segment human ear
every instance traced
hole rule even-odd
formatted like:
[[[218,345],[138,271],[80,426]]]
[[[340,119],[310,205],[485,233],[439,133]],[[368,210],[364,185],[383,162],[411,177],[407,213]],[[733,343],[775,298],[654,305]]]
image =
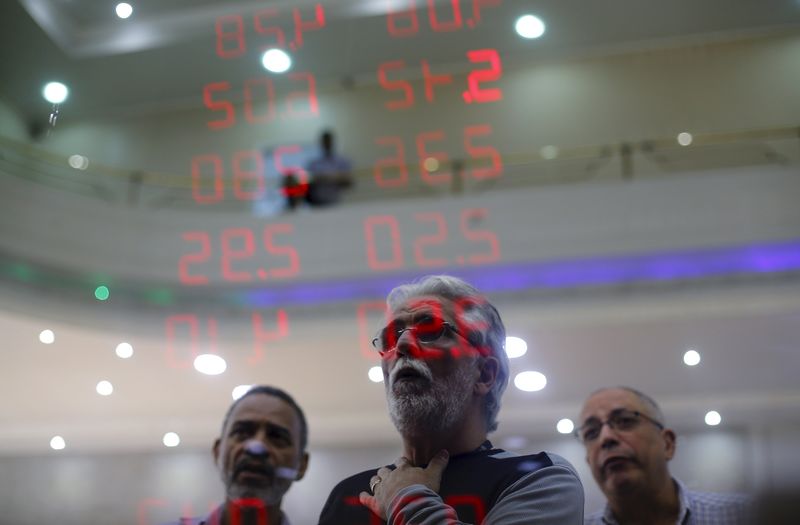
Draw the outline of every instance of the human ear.
[[[490,392],[497,379],[499,371],[499,361],[494,357],[491,356],[480,359],[478,367],[479,371],[479,375],[474,386],[474,393],[481,395],[485,395]]]

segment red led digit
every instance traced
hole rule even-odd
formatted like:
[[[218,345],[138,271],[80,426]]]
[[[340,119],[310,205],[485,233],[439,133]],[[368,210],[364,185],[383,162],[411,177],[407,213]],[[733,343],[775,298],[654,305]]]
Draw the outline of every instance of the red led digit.
[[[472,137],[487,136],[492,134],[492,127],[487,124],[482,125],[476,125],[465,128],[464,137],[464,148],[471,158],[477,161],[484,159],[488,159],[492,167],[475,167],[471,172],[472,177],[479,180],[493,178],[500,176],[503,171],[503,163],[502,158],[498,150],[492,146],[475,146],[472,142]]]
[[[217,18],[215,25],[216,35],[216,51],[219,56],[224,59],[234,58],[242,55],[246,50],[244,35],[244,24],[241,15],[228,15]],[[234,31],[230,32],[225,31],[223,25],[232,22],[235,27]],[[226,48],[226,42],[235,41],[236,47],[232,49]]]
[[[188,265],[196,263],[201,263],[209,259],[211,253],[209,236],[207,232],[201,231],[190,231],[183,233],[182,237],[184,241],[189,242],[196,241],[200,242],[200,247],[199,251],[185,254],[181,257],[178,264],[179,274],[179,279],[182,284],[190,286],[208,284],[209,280],[206,276],[189,274]]]
[[[446,266],[448,262],[446,258],[436,258],[428,259],[425,257],[424,250],[426,246],[433,246],[440,245],[446,241],[447,235],[447,224],[442,214],[437,212],[429,213],[418,213],[413,216],[419,222],[433,222],[436,226],[436,234],[419,236],[414,242],[414,254],[416,262],[420,267],[437,267]]]
[[[386,522],[382,521],[378,515],[370,511],[368,507],[364,506],[360,501],[359,496],[345,496],[343,499],[345,505],[349,506],[353,506],[363,511],[364,516],[369,515],[369,525],[381,525]]]
[[[410,83],[405,80],[389,80],[387,76],[388,71],[406,68],[404,61],[392,61],[379,64],[377,74],[380,85],[387,91],[402,91],[404,95],[402,99],[397,99],[385,102],[385,107],[391,110],[401,109],[411,107],[414,103],[414,98],[413,89]]]
[[[386,137],[379,137],[375,140],[376,144],[390,146],[394,147],[396,155],[391,157],[378,159],[374,165],[373,174],[377,185],[381,187],[399,187],[408,183],[408,170],[405,158],[405,149],[404,144],[401,138],[396,136],[388,136]],[[385,171],[389,168],[395,168],[397,175],[395,178],[390,178],[385,175]]]
[[[214,130],[229,128],[235,124],[235,114],[233,104],[228,100],[224,100],[216,101],[212,99],[212,93],[216,91],[228,91],[231,87],[229,82],[216,82],[205,85],[203,89],[203,97],[204,105],[209,109],[213,111],[225,111],[225,119],[209,121],[207,123],[208,128]]]
[[[500,260],[500,250],[499,241],[495,233],[489,230],[474,229],[470,228],[473,222],[478,222],[484,219],[488,216],[488,210],[485,208],[472,208],[462,210],[460,220],[461,232],[465,239],[473,241],[485,243],[488,248],[488,252],[469,255],[467,259],[468,262],[475,265],[492,263]]]
[[[211,204],[219,202],[224,197],[223,170],[222,159],[218,155],[212,154],[206,154],[193,157],[191,163],[192,185],[193,199],[200,204]],[[201,166],[207,163],[212,163],[214,170],[214,193],[211,195],[204,195],[201,190],[204,185],[202,179]]]
[[[371,312],[381,312],[381,324],[385,323],[388,316],[388,307],[384,301],[373,301],[371,302],[363,302],[358,304],[356,312],[357,322],[359,333],[359,341],[362,355],[369,360],[375,361],[380,360],[380,356],[371,343],[372,339],[376,336],[374,328],[377,324],[371,323],[368,314]]]
[[[483,523],[486,515],[486,507],[484,501],[479,497],[475,495],[451,495],[444,498],[444,503],[452,507],[463,506],[470,506],[474,509],[473,519],[469,520],[475,523]]]
[[[415,0],[407,0],[408,8],[396,12],[389,10],[387,17],[387,28],[390,35],[394,37],[407,37],[417,34],[419,27]]]
[[[463,97],[466,103],[484,103],[502,100],[502,90],[499,88],[481,88],[481,82],[490,82],[499,80],[502,74],[502,66],[498,52],[494,49],[485,49],[481,50],[468,51],[467,56],[470,62],[476,63],[489,62],[489,67],[485,69],[471,71],[468,77],[468,91],[463,93]]]
[[[500,4],[501,0],[472,0],[473,20],[475,24],[481,20],[481,7],[495,7]]]
[[[438,162],[440,166],[447,162],[449,158],[445,152],[429,152],[426,147],[426,143],[432,141],[443,141],[445,137],[443,130],[435,130],[437,131],[423,132],[416,137],[417,152],[420,163],[420,171],[422,179],[431,186],[449,182],[452,178],[450,171],[433,173],[426,168],[426,162],[430,162],[429,159],[434,159]]]
[[[247,272],[236,272],[231,269],[231,263],[236,260],[246,259],[252,257],[254,253],[254,244],[252,232],[246,228],[230,228],[222,231],[220,241],[222,250],[221,257],[221,272],[224,280],[231,282],[248,282],[252,280],[252,276]],[[231,245],[231,240],[237,237],[243,238],[243,247],[235,250]]]
[[[403,259],[402,248],[400,242],[400,237],[399,226],[396,218],[391,215],[377,215],[373,216],[368,216],[364,221],[364,229],[368,264],[372,270],[381,271],[397,269],[403,267]],[[387,260],[381,260],[378,258],[376,244],[376,234],[375,229],[380,226],[387,228],[391,242],[391,258]]]
[[[434,85],[444,85],[452,83],[452,75],[448,74],[440,75],[431,75],[429,64],[426,60],[422,60],[422,66],[426,100],[429,102],[433,102],[434,98]]]
[[[234,152],[233,159],[233,192],[237,199],[242,200],[256,200],[262,198],[265,193],[264,166],[263,159],[260,152],[252,150]],[[242,165],[244,161],[249,161],[251,165],[248,169]],[[247,186],[255,186],[254,190],[248,192]]]
[[[170,368],[181,369],[186,369],[191,367],[194,358],[198,355],[197,348],[197,343],[199,335],[199,323],[195,315],[187,314],[179,314],[168,317],[165,321],[166,337],[167,341],[166,350],[166,360],[167,364]],[[176,350],[175,345],[176,331],[179,325],[188,325],[190,341],[190,350],[192,358],[189,360],[178,360],[175,356]]]
[[[252,124],[258,124],[270,122],[275,118],[275,96],[273,83],[270,78],[257,78],[246,80],[244,87],[244,112],[247,121]],[[266,110],[262,115],[255,115],[253,109],[253,96],[254,88],[259,88],[255,91],[266,93],[266,99],[267,103]]]
[[[146,498],[139,501],[137,508],[137,525],[153,525],[148,516],[149,512],[149,509],[156,507],[167,507],[167,501],[163,499],[151,498]]]
[[[264,345],[287,337],[289,333],[289,322],[287,313],[282,308],[276,311],[276,329],[271,331],[264,329],[261,313],[257,312],[253,312],[252,317],[253,338],[254,340],[253,351],[253,355],[248,358],[248,363],[252,365],[257,363],[264,357]]]
[[[314,19],[310,21],[303,21],[298,7],[293,9],[293,14],[295,29],[295,42],[296,48],[302,47],[303,43],[303,31],[309,31],[321,29],[325,26],[325,14],[322,5],[318,3],[315,6],[314,15]]]
[[[273,241],[273,236],[280,234],[288,234],[293,233],[294,229],[293,225],[289,223],[274,224],[266,225],[263,232],[263,241],[266,252],[272,255],[283,256],[287,257],[289,266],[281,268],[273,268],[269,271],[269,275],[276,278],[288,278],[297,275],[300,271],[300,261],[299,256],[295,248],[290,245],[275,245]],[[266,274],[259,271],[260,276]]]
[[[266,8],[255,13],[254,18],[254,27],[257,33],[264,35],[271,35],[274,39],[273,43],[262,47],[264,50],[276,47],[281,48],[285,48],[285,35],[283,30],[277,26],[265,26],[264,22],[268,19],[276,17],[278,14],[278,10],[274,8]]]
[[[476,355],[476,353],[484,356],[491,355],[491,349],[488,345],[488,341],[482,334],[486,333],[489,327],[488,322],[481,319],[472,312],[479,303],[485,303],[484,299],[476,297],[463,297],[453,302],[455,320],[457,325],[457,330],[464,337],[460,340],[463,344],[453,347],[452,352],[453,357],[471,357]]]
[[[307,85],[307,91],[293,91],[288,94],[286,98],[287,112],[287,116],[303,117],[315,116],[319,116],[319,110],[316,89],[316,81],[313,74],[307,72],[289,73],[289,78],[293,80],[303,80]],[[293,108],[293,100],[307,99],[307,109],[297,113]]]
[[[259,498],[238,498],[231,501],[228,507],[230,511],[231,521],[231,525],[242,525],[242,508],[255,508],[257,511],[257,525],[272,525],[267,523],[267,510],[264,501]]]
[[[462,18],[460,4],[460,0],[451,0],[452,18],[449,22],[443,23],[438,20],[434,0],[428,0],[428,8],[430,25],[433,30],[439,32],[450,32],[458,30],[462,27]]]

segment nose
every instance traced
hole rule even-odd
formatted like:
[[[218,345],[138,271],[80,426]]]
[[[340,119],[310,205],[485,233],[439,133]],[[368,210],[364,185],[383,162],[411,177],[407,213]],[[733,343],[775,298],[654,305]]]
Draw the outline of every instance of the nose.
[[[248,455],[255,456],[269,456],[269,451],[266,436],[263,431],[259,431],[244,443],[244,450]]]
[[[608,422],[603,422],[600,430],[600,434],[598,438],[601,448],[606,449],[613,448],[619,444],[618,437],[617,433],[611,426]]]
[[[397,338],[395,351],[396,357],[416,357],[419,352],[418,344],[415,336],[414,335],[413,330],[406,329]]]

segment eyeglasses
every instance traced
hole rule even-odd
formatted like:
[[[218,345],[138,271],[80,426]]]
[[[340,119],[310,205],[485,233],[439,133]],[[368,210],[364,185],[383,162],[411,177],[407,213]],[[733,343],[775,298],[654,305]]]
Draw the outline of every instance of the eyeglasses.
[[[619,431],[630,431],[637,427],[642,420],[648,421],[660,429],[664,430],[664,425],[656,420],[642,413],[625,409],[620,409],[612,412],[606,421],[592,420],[574,430],[573,435],[586,445],[594,441],[600,436],[603,425],[608,425],[611,429]]]
[[[382,356],[396,348],[398,341],[404,332],[408,331],[412,332],[417,342],[421,344],[431,344],[436,342],[449,333],[459,334],[458,330],[449,322],[435,319],[427,319],[422,322],[413,325],[400,328],[393,328],[392,324],[384,328],[377,337],[372,340],[372,344]]]

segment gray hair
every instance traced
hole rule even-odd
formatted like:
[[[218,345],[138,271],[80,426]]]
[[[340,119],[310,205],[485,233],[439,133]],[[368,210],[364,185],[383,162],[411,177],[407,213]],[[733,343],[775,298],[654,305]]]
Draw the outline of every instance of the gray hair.
[[[483,339],[477,346],[485,343],[499,363],[499,368],[496,380],[485,400],[486,424],[489,432],[497,429],[497,415],[501,406],[501,398],[508,384],[509,372],[509,361],[505,351],[505,328],[497,309],[475,287],[456,277],[444,275],[425,276],[416,282],[397,286],[387,295],[387,304],[390,311],[394,311],[412,298],[426,295],[439,297],[455,302],[469,300],[470,308],[464,312],[464,317],[471,322],[483,323],[486,327],[480,335]]]
[[[665,422],[665,418],[663,412],[657,402],[653,398],[637,389],[628,386],[618,385],[620,386],[604,387],[593,392],[589,397],[591,397],[598,393],[608,390],[613,390],[615,389],[627,391],[633,394],[651,411],[650,415],[663,425]]]

